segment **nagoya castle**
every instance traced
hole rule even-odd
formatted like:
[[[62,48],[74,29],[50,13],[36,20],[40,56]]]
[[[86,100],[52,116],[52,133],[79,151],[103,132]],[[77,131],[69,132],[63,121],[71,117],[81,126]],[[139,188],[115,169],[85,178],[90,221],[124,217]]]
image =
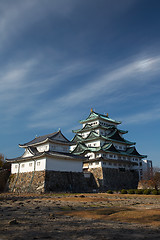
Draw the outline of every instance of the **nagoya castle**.
[[[126,140],[123,136],[129,131],[125,131],[118,128],[121,123],[122,122],[111,119],[107,114],[105,115],[97,113],[91,109],[89,116],[85,120],[81,120],[82,128],[77,130],[72,130],[75,134],[74,138],[71,140],[72,144],[71,149],[71,153],[73,154],[87,157],[83,164],[83,171],[87,173],[92,173],[99,187],[106,188],[110,188],[117,189],[122,186],[125,188],[130,187],[136,188],[135,187],[137,183],[141,178],[142,174],[142,159],[148,157],[145,155],[141,155],[136,149],[135,144],[137,143]]]
[[[117,128],[122,122],[111,119],[107,114],[105,115],[97,113],[91,109],[89,116],[85,120],[81,120],[82,128],[73,131],[75,134],[74,138],[70,141],[62,134],[61,130],[56,132],[37,137],[37,136],[32,140],[24,144],[20,144],[19,147],[23,148],[24,152],[21,156],[11,159],[6,159],[7,162],[11,164],[11,175],[9,185],[9,191],[14,192],[39,192],[62,191],[84,192],[96,190],[101,191],[105,191],[109,189],[118,190],[123,188],[128,189],[137,188],[139,180],[143,178],[144,169],[148,171],[152,168],[148,164],[146,169],[144,166],[145,160],[147,165],[150,161],[142,159],[147,156],[139,154],[135,147],[135,142],[128,141],[123,136],[128,132]]]

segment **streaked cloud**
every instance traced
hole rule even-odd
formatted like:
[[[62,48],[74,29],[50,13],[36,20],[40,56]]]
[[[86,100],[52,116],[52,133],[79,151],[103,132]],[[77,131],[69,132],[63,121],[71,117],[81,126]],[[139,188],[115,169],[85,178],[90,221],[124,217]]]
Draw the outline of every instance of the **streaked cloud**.
[[[140,60],[135,60],[135,61],[112,70],[106,73],[101,74],[94,79],[92,79],[80,88],[75,90],[71,92],[66,92],[66,94],[61,97],[54,99],[47,104],[42,112],[38,111],[31,117],[31,122],[38,121],[38,126],[42,125],[43,127],[47,115],[49,119],[53,116],[52,106],[54,106],[54,113],[60,113],[61,111],[65,111],[65,109],[72,109],[80,104],[85,103],[92,102],[92,100],[96,101],[100,96],[105,95],[108,97],[108,101],[120,101],[120,98],[115,98],[115,96],[113,100],[112,94],[117,91],[121,91],[122,88],[129,88],[134,86],[138,86],[137,91],[137,95],[141,89],[140,85],[145,83],[150,84],[154,79],[147,77],[155,72],[160,72],[160,60],[159,56],[157,57]],[[123,99],[128,97],[127,91],[125,96],[123,93]],[[143,67],[143,78],[141,78],[142,71],[141,70]],[[37,124],[32,124],[30,125],[34,126]],[[132,80],[134,77],[134,83]]]
[[[160,120],[160,107],[156,107],[158,108],[149,109],[148,111],[140,112],[140,113],[138,112],[135,114],[127,116],[121,117],[124,119],[123,122],[123,123],[128,124],[142,124],[150,122],[154,122],[155,121]]]
[[[24,1],[16,0],[14,1],[1,1],[0,6],[0,36],[1,34],[0,43],[0,51],[4,50],[4,46],[8,45],[13,43],[14,39],[17,39],[19,36],[24,34],[32,25],[37,24],[37,22],[42,21],[46,18],[48,14],[53,14],[56,16],[67,17],[74,8],[74,7],[77,3],[77,1],[70,0],[46,1],[41,0],[37,0],[31,1],[33,0]]]

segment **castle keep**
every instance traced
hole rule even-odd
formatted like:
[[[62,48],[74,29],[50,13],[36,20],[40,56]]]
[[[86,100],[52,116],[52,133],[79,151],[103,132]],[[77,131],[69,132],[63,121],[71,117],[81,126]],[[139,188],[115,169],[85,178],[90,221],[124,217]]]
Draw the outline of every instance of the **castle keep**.
[[[77,156],[83,156],[87,157],[83,164],[83,171],[92,173],[96,180],[98,187],[105,189],[136,188],[138,183],[142,176],[142,159],[148,157],[137,152],[135,145],[137,143],[126,140],[124,136],[128,131],[121,130],[118,126],[122,123],[112,119],[107,114],[105,115],[94,112],[91,108],[91,112],[85,120],[81,120],[82,128],[77,130],[72,131],[76,134],[72,140],[71,153]]]

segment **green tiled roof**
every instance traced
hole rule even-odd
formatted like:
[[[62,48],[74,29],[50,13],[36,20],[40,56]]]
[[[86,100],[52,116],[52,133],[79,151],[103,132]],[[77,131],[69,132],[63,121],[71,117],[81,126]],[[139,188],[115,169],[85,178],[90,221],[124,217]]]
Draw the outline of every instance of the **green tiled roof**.
[[[119,124],[122,122],[114,120],[110,118],[106,115],[100,114],[93,111],[89,114],[89,116],[84,120],[80,120],[80,123],[86,123],[91,121],[92,120],[100,119],[105,120],[111,123]]]
[[[131,142],[126,140],[120,136],[117,129],[114,130],[114,131],[107,136],[100,135],[97,133],[93,131],[92,130],[86,138],[84,138],[77,134],[75,136],[71,141],[74,142],[87,142],[92,140],[96,140],[103,139],[105,141],[109,141],[121,143],[124,143],[128,145],[134,145],[135,143],[136,142]]]
[[[97,152],[102,151],[106,153],[110,152],[115,153],[119,153],[119,152],[114,146],[112,143],[105,144],[104,146],[100,147],[88,147],[83,143],[78,143],[76,147],[71,153],[74,154],[78,155],[83,154],[85,154],[87,152]]]
[[[130,154],[135,156],[139,156],[145,158],[147,157],[147,155],[143,155],[139,154],[135,147],[131,147],[127,149],[126,153],[130,155]]]
[[[108,143],[104,145],[101,147],[88,147],[83,143],[81,143],[79,142],[76,147],[71,153],[77,155],[84,155],[88,152],[99,152],[101,151],[107,153],[111,153],[120,155],[125,156],[146,158],[148,156],[144,155],[140,155],[137,151],[135,147],[128,148],[126,151],[122,151],[118,150],[114,147],[113,143]]]
[[[106,137],[109,138],[107,139],[114,140],[120,142],[121,142],[131,145],[135,145],[136,143],[135,142],[131,142],[127,140],[126,140],[122,137],[119,135],[118,129],[116,129]]]
[[[89,131],[100,128],[107,130],[109,129],[113,129],[117,128],[113,125],[104,126],[100,124],[99,124],[92,126],[90,126],[92,125],[87,123],[83,128],[76,130],[72,130],[72,132],[77,133],[86,132],[84,131]],[[128,131],[118,129],[119,132],[123,134],[128,133]]]
[[[100,150],[99,146],[98,148],[94,147],[88,147],[83,143],[78,143],[76,147],[71,153],[77,155],[83,154],[87,151],[96,152]]]

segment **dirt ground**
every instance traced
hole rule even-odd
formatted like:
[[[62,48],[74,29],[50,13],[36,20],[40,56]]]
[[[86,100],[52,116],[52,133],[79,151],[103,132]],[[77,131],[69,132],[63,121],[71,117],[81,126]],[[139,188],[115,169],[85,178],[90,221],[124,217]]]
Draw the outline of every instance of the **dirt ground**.
[[[55,194],[33,195],[0,194],[0,240],[8,239],[13,240],[22,239],[26,240],[35,239],[76,239],[80,240],[85,239],[90,240],[94,239],[105,240],[147,239],[149,240],[160,239],[160,196],[146,195],[133,195],[111,194],[98,193],[96,194]]]

